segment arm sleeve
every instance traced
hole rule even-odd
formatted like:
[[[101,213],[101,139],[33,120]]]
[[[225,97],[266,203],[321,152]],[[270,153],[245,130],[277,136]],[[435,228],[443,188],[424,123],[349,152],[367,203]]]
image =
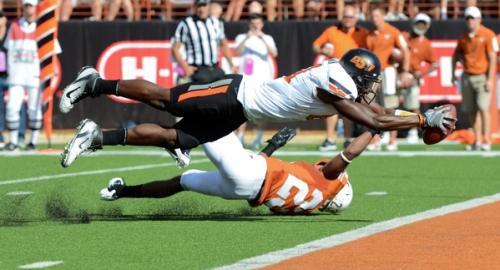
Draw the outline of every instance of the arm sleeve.
[[[397,31],[396,40],[396,46],[401,49],[403,49],[408,48],[408,44],[404,37],[401,33],[402,32]]]
[[[267,44],[277,52],[277,49],[276,44],[273,38],[271,37],[273,36],[267,35],[263,37],[267,39],[266,40]]]
[[[219,35],[219,39],[220,41],[226,39],[225,33],[225,29],[224,22],[220,20],[217,20],[217,22],[218,22],[220,26],[219,29],[220,31]]]
[[[499,48],[498,41],[495,35],[493,33],[489,38],[488,47],[487,45],[488,51],[489,52],[495,52],[495,53],[499,51]]]
[[[426,61],[431,64],[433,64],[437,62],[437,58],[434,52],[434,48],[433,50],[432,45],[429,41],[427,48]]]
[[[183,43],[185,40],[185,36],[187,31],[187,27],[186,26],[185,21],[181,21],[178,25],[175,32],[174,37],[176,41]]]
[[[238,34],[235,39],[235,43],[236,47],[240,46],[241,42],[245,39],[246,34]]]

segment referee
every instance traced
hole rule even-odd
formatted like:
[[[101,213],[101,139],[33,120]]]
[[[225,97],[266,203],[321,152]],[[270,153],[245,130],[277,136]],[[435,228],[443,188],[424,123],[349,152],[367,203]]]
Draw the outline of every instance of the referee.
[[[209,17],[209,6],[210,0],[195,0],[194,15],[184,18],[178,25],[174,37],[173,56],[185,71],[185,77],[181,79],[183,84],[190,81],[200,83],[205,83],[214,81],[224,76],[224,71],[218,67],[219,48],[221,49],[224,56],[228,61],[233,72],[236,71],[231,59],[229,52],[222,22],[218,19],[213,17]],[[182,46],[185,48],[186,54],[184,59],[180,51]]]

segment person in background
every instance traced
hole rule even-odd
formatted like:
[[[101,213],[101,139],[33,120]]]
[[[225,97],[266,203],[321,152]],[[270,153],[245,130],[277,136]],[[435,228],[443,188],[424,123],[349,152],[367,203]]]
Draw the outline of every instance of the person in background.
[[[371,12],[371,20],[375,27],[368,35],[366,40],[367,48],[376,54],[380,61],[382,69],[382,90],[377,97],[377,102],[386,108],[393,109],[399,106],[399,99],[396,92],[397,73],[395,68],[389,64],[389,59],[395,47],[402,51],[402,61],[401,68],[402,72],[400,76],[405,77],[409,77],[410,58],[410,54],[407,43],[405,39],[399,30],[385,21],[385,10],[380,7],[375,7]],[[387,151],[397,151],[397,144],[396,140],[397,132],[391,131],[390,138],[387,147]],[[377,135],[375,140],[369,145],[368,150],[381,150],[381,144]],[[389,135],[385,132],[385,136]]]
[[[116,16],[117,16],[120,9],[120,7],[122,7],[124,11],[127,21],[133,21],[134,19],[134,8],[131,0],[111,0],[109,7],[109,10],[107,15],[106,18],[107,21],[111,21],[115,20]]]
[[[17,150],[19,146],[19,140],[20,110],[22,106],[24,97],[26,91],[28,94],[28,115],[29,121],[28,126],[32,130],[30,143],[26,146],[26,150],[31,151],[35,150],[40,130],[42,126],[41,93],[39,86],[40,65],[38,58],[37,45],[34,34],[36,27],[36,12],[37,0],[23,0],[23,17],[12,23],[8,32],[4,45],[8,52],[7,56],[8,62],[8,72],[9,98],[6,111],[7,127],[10,133],[10,142],[5,146],[6,150],[13,151]]]
[[[222,16],[223,12],[223,8],[221,4],[217,2],[211,2],[209,5],[209,13],[210,17],[216,18],[220,20],[220,19]]]
[[[74,8],[78,4],[78,0],[62,0],[60,6],[60,21],[67,21],[71,18],[72,12]],[[102,0],[92,0],[91,3],[91,7],[92,17],[89,18],[89,20],[94,21],[100,21],[102,18]]]
[[[404,4],[405,0],[389,0],[389,2],[388,11],[384,18],[388,21],[404,20],[408,20],[409,18],[404,13],[404,9],[405,5]]]
[[[475,134],[475,143],[466,146],[466,150],[480,150],[487,151],[491,150],[490,117],[490,105],[491,93],[495,84],[496,54],[499,48],[494,32],[481,24],[482,18],[481,11],[475,6],[466,8],[464,15],[468,28],[459,39],[453,55],[451,77],[454,83],[458,84],[455,74],[455,69],[457,62],[461,62],[464,68],[464,72],[460,81],[460,88],[462,92],[462,108],[465,113],[469,114],[469,119]]]
[[[348,5],[344,7],[342,17],[340,24],[328,28],[313,42],[313,51],[317,54],[325,55],[327,59],[330,58],[341,58],[344,53],[352,49],[362,47],[360,48],[366,47],[366,36],[368,35],[368,31],[364,28],[357,26],[357,21],[358,11],[354,6]],[[336,142],[336,134],[335,129],[338,119],[338,115],[328,117],[325,121],[326,125],[326,138],[319,147],[319,151],[333,151],[337,149]],[[347,142],[352,138],[352,123],[349,119],[344,119],[344,136]]]
[[[273,62],[273,58],[277,57],[278,53],[274,39],[269,35],[264,33],[262,30],[265,25],[261,14],[251,14],[249,20],[249,32],[237,35],[235,40],[237,47],[236,51],[240,58],[240,62],[239,73],[250,77],[253,82],[266,81],[274,79],[274,73],[272,68]],[[257,131],[256,137],[254,141],[250,146],[255,149],[262,147],[263,129],[262,125],[259,125]],[[239,127],[238,131],[238,135],[242,144],[244,141],[244,135],[246,126],[246,122]]]
[[[5,112],[4,95],[4,91],[7,87],[7,51],[4,46],[0,46],[0,151],[4,148],[5,144],[4,139],[3,132],[5,125]],[[4,13],[0,11],[0,44],[4,43],[7,31],[7,18]]]
[[[252,1],[248,6],[248,10],[249,14],[263,14],[263,8],[262,4],[261,4],[257,1]]]
[[[237,67],[233,64],[222,24],[222,28],[219,20],[209,16],[209,0],[195,0],[194,14],[185,18],[179,22],[174,35],[175,39],[173,46],[173,55],[184,71],[186,75],[177,83],[186,83],[190,81],[194,82],[205,83],[211,82],[224,77],[224,71],[218,66],[219,56],[219,49],[221,49],[233,72],[237,72]],[[186,51],[186,60],[181,53],[181,47],[184,47]]]
[[[244,7],[246,2],[246,0],[229,0],[229,4],[228,4],[226,12],[224,16],[224,20],[227,22],[232,21],[239,21]]]
[[[416,113],[420,113],[420,104],[419,100],[420,92],[420,85],[423,78],[438,68],[437,61],[429,40],[425,36],[425,34],[431,26],[431,20],[429,16],[423,13],[418,13],[413,20],[413,29],[411,33],[403,33],[409,45],[410,53],[410,71],[415,79],[411,87],[401,89],[401,93],[404,99],[403,105],[404,109]],[[411,128],[408,133],[407,140],[410,143],[417,143],[419,139],[418,134],[418,130],[415,128]],[[421,66],[425,63],[429,64],[427,70],[422,70]]]

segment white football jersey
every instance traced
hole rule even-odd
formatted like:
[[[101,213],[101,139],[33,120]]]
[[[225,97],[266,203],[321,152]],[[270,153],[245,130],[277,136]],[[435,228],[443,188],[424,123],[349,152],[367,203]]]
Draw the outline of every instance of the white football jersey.
[[[356,86],[354,82],[336,59],[332,59],[320,65],[301,70],[291,75],[278,78],[274,80],[259,83],[244,76],[238,92],[238,100],[243,106],[246,118],[256,123],[263,122],[279,122],[302,121],[313,119],[325,118],[338,113],[333,106],[322,101],[317,96],[318,91],[325,91],[340,98],[354,100],[356,99],[358,94]]]

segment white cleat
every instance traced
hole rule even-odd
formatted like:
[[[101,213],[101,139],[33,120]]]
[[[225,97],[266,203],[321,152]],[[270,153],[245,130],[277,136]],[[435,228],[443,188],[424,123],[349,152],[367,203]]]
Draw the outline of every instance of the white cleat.
[[[100,128],[96,123],[89,119],[86,119],[81,121],[78,127],[75,135],[67,145],[65,146],[64,151],[61,157],[61,165],[64,167],[69,167],[74,161],[78,156],[85,152],[94,151],[102,148],[102,132]]]
[[[96,78],[100,77],[99,73],[93,68],[89,66],[85,66],[79,72],[76,79],[69,85],[65,88],[60,100],[59,107],[60,111],[64,113],[68,113],[73,107],[76,103],[85,98],[92,95],[91,92],[94,86],[88,86],[87,83],[92,80],[95,84]]]
[[[391,152],[395,152],[398,151],[398,145],[395,143],[390,143],[392,144],[388,144],[386,147],[387,151]]]
[[[481,144],[481,151],[491,151],[491,144]]]
[[[126,186],[124,179],[120,177],[115,177],[111,179],[110,179],[107,187],[102,189],[100,192],[100,196],[101,200],[109,201],[113,201],[118,199],[119,198],[118,194],[124,186]]]
[[[179,168],[183,168],[187,167],[190,163],[191,158],[189,154],[190,150],[182,150],[178,148],[177,148],[172,151],[168,149],[166,149],[167,151],[170,155],[176,162],[176,163]]]
[[[371,143],[365,148],[369,151],[380,151],[382,150],[382,146],[380,142],[380,141],[376,143]]]

